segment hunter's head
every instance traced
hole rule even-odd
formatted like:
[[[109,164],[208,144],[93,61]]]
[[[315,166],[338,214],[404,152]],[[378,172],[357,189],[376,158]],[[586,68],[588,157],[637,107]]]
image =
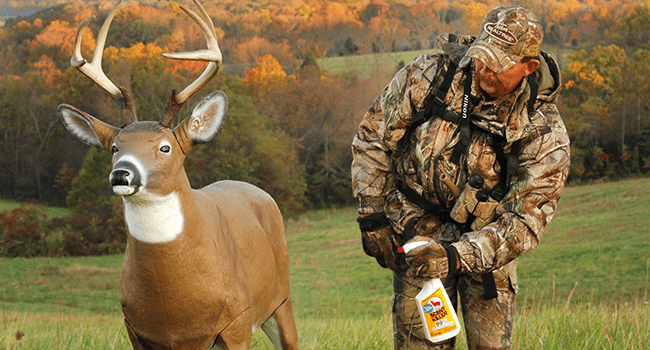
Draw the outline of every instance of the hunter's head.
[[[528,10],[518,6],[508,5],[498,7],[488,12],[483,22],[479,33],[466,55],[475,59],[477,81],[482,90],[493,98],[501,98],[513,91],[519,84],[522,78],[536,71],[540,64],[538,58],[543,40],[543,30],[540,22],[534,14]]]

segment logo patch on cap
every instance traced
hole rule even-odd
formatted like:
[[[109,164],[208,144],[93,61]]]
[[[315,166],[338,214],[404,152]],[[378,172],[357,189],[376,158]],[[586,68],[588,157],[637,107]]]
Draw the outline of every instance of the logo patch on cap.
[[[512,45],[517,44],[518,40],[516,36],[509,31],[507,26],[503,24],[499,23],[487,23],[484,27],[485,31],[491,36],[507,44]]]

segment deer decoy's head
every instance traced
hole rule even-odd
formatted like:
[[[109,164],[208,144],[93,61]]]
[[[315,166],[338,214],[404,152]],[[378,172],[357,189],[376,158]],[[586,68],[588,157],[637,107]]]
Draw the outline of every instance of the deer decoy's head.
[[[193,0],[199,10],[199,15],[180,4],[181,9],[199,25],[207,41],[207,49],[191,52],[162,54],[167,58],[183,60],[198,60],[210,62],[203,72],[197,79],[178,94],[173,90],[160,121],[137,121],[133,100],[125,88],[117,86],[107,78],[101,67],[102,56],[109,26],[122,1],[120,0],[107,17],[98,34],[92,60],[88,63],[81,55],[81,40],[84,29],[95,16],[85,19],[78,27],[71,64],[110,94],[117,106],[120,123],[119,127],[112,126],[70,105],[62,104],[57,109],[67,130],[86,144],[110,151],[113,155],[113,168],[109,179],[115,193],[128,198],[136,194],[146,197],[164,196],[174,191],[179,182],[188,182],[183,167],[184,156],[196,145],[207,142],[214,137],[223,125],[227,107],[227,96],[222,92],[214,92],[207,96],[193,109],[192,113],[174,128],[170,128],[172,121],[182,106],[218,73],[222,60],[213,23],[199,1]]]

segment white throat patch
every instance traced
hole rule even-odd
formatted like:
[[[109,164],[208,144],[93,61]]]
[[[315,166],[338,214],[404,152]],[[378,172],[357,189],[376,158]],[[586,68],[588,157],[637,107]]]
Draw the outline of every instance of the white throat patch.
[[[169,195],[150,200],[145,203],[140,202],[136,205],[127,200],[123,200],[125,212],[125,219],[130,235],[139,241],[150,243],[163,243],[172,241],[178,237],[182,232],[184,227],[184,220],[178,195],[175,191]]]

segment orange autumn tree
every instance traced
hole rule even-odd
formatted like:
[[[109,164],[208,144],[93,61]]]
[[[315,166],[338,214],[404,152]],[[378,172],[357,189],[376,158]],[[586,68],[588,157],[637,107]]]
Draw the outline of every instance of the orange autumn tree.
[[[268,92],[274,87],[284,85],[292,77],[288,77],[282,66],[274,56],[270,55],[265,55],[256,61],[256,66],[253,68],[245,72],[243,82],[249,87],[256,98],[262,96]]]
[[[577,151],[572,153],[572,175],[576,177],[585,176],[589,178],[614,174],[626,166],[621,161],[626,148],[626,135],[629,131],[626,122],[630,117],[636,106],[635,88],[636,70],[631,69],[629,57],[624,50],[615,45],[593,47],[589,50],[580,50],[569,56],[568,68],[563,70],[564,89],[562,102],[565,109],[563,116],[572,136],[572,147]]]
[[[46,55],[52,59],[66,64],[72,51],[75,38],[76,28],[70,25],[70,23],[63,21],[54,20],[43,29],[40,33],[36,34],[33,40],[29,40],[27,47],[30,51],[30,54],[39,56]],[[94,40],[88,30],[84,35],[84,49],[90,45],[94,45]],[[35,21],[34,28],[36,29],[42,25],[42,21]]]
[[[107,75],[113,79],[118,86],[126,86],[135,99],[135,104],[137,108],[137,115],[140,120],[157,120],[162,114],[167,100],[173,88],[184,84],[187,79],[192,79],[191,75],[197,70],[201,68],[201,64],[196,67],[184,66],[173,60],[166,59],[161,55],[169,50],[160,47],[154,43],[144,44],[139,42],[127,48],[107,47],[104,53],[104,60],[107,64]]]

